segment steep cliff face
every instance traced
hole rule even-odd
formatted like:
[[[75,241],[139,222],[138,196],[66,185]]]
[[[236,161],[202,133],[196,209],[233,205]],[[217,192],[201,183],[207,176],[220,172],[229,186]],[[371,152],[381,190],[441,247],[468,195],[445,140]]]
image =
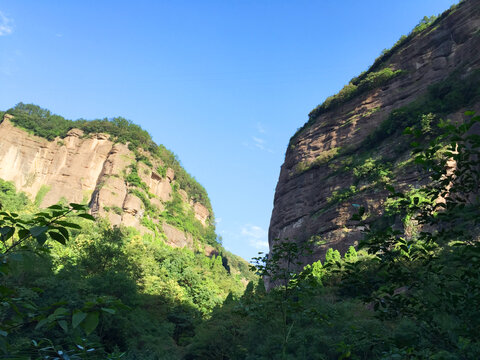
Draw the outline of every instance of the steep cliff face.
[[[412,34],[374,64],[368,72],[355,79],[338,94],[335,99],[328,99],[324,105],[312,111],[309,122],[291,139],[277,185],[269,232],[270,248],[275,239],[294,241],[300,243],[310,239],[315,240],[317,245],[315,253],[304,259],[305,263],[323,259],[326,249],[332,247],[343,252],[361,237],[361,229],[349,220],[358,206],[365,206],[370,214],[378,214],[383,211],[386,194],[385,185],[389,183],[399,187],[415,186],[422,181],[415,166],[409,159],[408,140],[400,135],[405,126],[425,124],[440,119],[461,119],[465,110],[478,110],[480,106],[480,75],[480,0],[467,0],[445,13],[432,24],[421,31]]]
[[[63,139],[58,138],[52,141],[32,135],[11,123],[12,115],[6,114],[0,124],[0,178],[13,182],[18,190],[25,191],[41,208],[63,201],[90,204],[91,212],[96,215],[107,217],[113,225],[121,224],[138,228],[141,232],[158,233],[163,235],[167,243],[175,247],[194,246],[193,236],[182,229],[178,229],[157,217],[174,198],[177,192],[182,200],[182,208],[187,212],[192,212],[194,217],[206,228],[210,226],[211,216],[210,212],[203,204],[193,201],[186,192],[176,186],[175,173],[171,168],[167,168],[164,174],[157,173],[155,165],[162,165],[159,161],[151,159],[153,163],[149,166],[142,162],[137,162],[135,154],[124,144],[111,142],[109,134],[90,134],[86,137],[80,129],[71,129]],[[128,181],[128,175],[135,171],[140,179],[135,185]],[[210,253],[214,252],[209,245],[204,250]],[[143,187],[138,189],[138,183]]]

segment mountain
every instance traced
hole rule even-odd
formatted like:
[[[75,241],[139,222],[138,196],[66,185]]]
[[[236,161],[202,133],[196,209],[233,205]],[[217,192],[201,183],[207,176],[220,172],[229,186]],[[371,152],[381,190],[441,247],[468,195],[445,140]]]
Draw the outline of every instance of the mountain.
[[[155,153],[141,147],[133,147],[131,141],[119,138],[117,134],[108,132],[110,128],[91,129],[91,122],[79,121],[78,126],[83,125],[84,130],[75,127],[75,122],[71,122],[36,106],[20,104],[6,112],[0,125],[0,178],[14,183],[17,190],[25,192],[40,207],[47,207],[60,201],[80,203],[88,203],[94,215],[108,218],[112,225],[122,225],[135,227],[141,232],[163,237],[170,246],[194,248],[200,246],[207,255],[218,254],[213,214],[209,200],[203,187],[180,166],[174,155],[164,148],[153,145],[150,138],[147,143]],[[123,119],[116,126],[138,130],[136,126]],[[56,127],[64,132],[53,135],[51,130]],[[111,123],[103,120],[103,126]],[[58,124],[53,123],[55,119],[60,120]]]
[[[323,260],[328,247],[344,253],[361,239],[364,227],[349,219],[363,206],[372,219],[385,211],[388,186],[393,184],[400,189],[416,188],[425,181],[410,155],[409,139],[401,134],[406,127],[421,126],[427,131],[442,119],[460,120],[465,110],[480,110],[480,0],[466,0],[454,6],[438,17],[426,18],[407,36],[403,36],[390,50],[385,50],[368,70],[352,80],[337,94],[328,98],[309,114],[309,119],[290,140],[276,189],[269,233],[270,249],[277,239],[301,244],[312,239],[316,244],[314,253],[301,259],[303,264]]]
[[[75,358],[175,359],[182,358],[199,324],[228,299],[240,297],[249,282],[258,279],[249,269],[249,264],[241,258],[225,250],[217,238],[213,212],[206,190],[181,166],[177,157],[163,146],[155,144],[147,132],[124,118],[85,120],[68,120],[36,105],[19,103],[13,108],[1,113],[0,134],[0,273],[2,280],[0,299],[4,305],[0,312],[0,355],[6,358],[47,358],[70,355]],[[76,215],[79,209],[90,212]]]

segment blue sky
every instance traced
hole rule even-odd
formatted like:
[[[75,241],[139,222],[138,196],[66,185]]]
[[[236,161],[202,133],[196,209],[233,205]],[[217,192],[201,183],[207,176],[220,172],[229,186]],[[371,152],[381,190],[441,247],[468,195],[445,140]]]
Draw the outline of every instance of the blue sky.
[[[296,0],[142,1],[49,1],[1,0],[0,5],[0,109],[5,110],[19,102],[36,103],[70,119],[124,116],[148,130],[156,142],[163,144],[177,154],[185,168],[208,190],[217,220],[217,229],[227,249],[248,259],[267,249],[267,236],[276,183],[289,139],[306,120],[308,112],[369,66],[384,48],[390,48],[402,34],[407,34],[424,15],[439,14],[458,0],[359,1],[355,0]]]

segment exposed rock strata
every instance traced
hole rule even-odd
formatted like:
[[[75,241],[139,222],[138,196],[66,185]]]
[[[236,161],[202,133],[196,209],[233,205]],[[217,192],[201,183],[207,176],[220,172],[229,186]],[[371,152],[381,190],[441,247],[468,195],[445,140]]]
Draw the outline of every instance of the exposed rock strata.
[[[305,171],[298,171],[300,164],[310,164],[320,157],[325,156],[330,152],[335,153],[336,149],[355,148],[385,120],[392,111],[410,103],[426,92],[430,85],[445,79],[455,70],[461,68],[465,77],[480,66],[480,0],[467,0],[432,28],[420,33],[397,50],[386,63],[392,70],[404,70],[403,75],[395,78],[384,86],[361,94],[343,104],[319,116],[313,125],[296,136],[287,150],[276,190],[269,232],[270,248],[275,239],[303,242],[313,237],[321,242],[313,255],[303,260],[306,263],[322,259],[327,248],[333,247],[343,252],[360,238],[362,228],[357,228],[349,220],[356,209],[351,204],[365,205],[371,213],[380,213],[386,193],[374,187],[362,186],[367,184],[356,184],[362,191],[333,206],[329,200],[333,192],[349,188],[354,181],[351,171],[338,171],[329,160]],[[418,185],[419,180],[415,168],[395,169],[395,182],[399,185]],[[377,145],[375,151],[377,155],[401,160],[401,154],[395,154],[395,143],[406,140],[395,138]],[[460,109],[448,117],[455,119],[461,118],[465,109]],[[336,164],[341,164],[341,153],[336,159]],[[480,108],[478,102],[473,108]]]
[[[71,129],[65,138],[51,141],[32,135],[10,123],[10,117],[7,113],[0,125],[0,178],[13,182],[17,189],[25,192],[43,208],[63,200],[79,203],[88,203],[93,214],[107,217],[113,225],[121,224],[138,228],[142,232],[152,232],[140,224],[145,211],[143,201],[130,192],[124,176],[130,171],[128,166],[135,161],[135,157],[125,144],[115,143],[109,140],[109,134],[96,134],[85,137],[80,129]],[[139,175],[152,195],[151,204],[163,211],[164,203],[172,199],[172,187],[175,177],[174,171],[168,167],[164,178],[142,163],[137,163]],[[167,224],[163,224],[168,243],[175,247],[193,246],[193,240],[191,236]],[[202,204],[190,201],[187,193],[180,189],[184,202],[193,209],[195,217],[206,226],[211,213]]]

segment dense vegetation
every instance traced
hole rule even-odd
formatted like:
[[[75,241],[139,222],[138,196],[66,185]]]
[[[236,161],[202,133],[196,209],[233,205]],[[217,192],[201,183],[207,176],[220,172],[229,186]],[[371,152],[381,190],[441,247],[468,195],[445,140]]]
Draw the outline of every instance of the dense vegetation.
[[[399,192],[392,187],[387,210],[381,218],[368,218],[368,209],[361,208],[353,219],[367,228],[358,253],[352,248],[343,256],[332,249],[328,250],[324,263],[318,261],[297,273],[298,262],[314,245],[277,241],[268,257],[258,258],[257,270],[278,286],[267,294],[262,283],[251,285],[239,300],[230,299],[199,327],[186,359],[477,359],[480,355],[480,343],[476,335],[480,332],[480,273],[477,268],[480,258],[479,227],[480,137],[471,131],[480,125],[480,116],[457,126],[445,122],[437,130],[439,135],[431,138],[428,144],[420,142],[425,137],[420,125],[407,131],[417,141],[412,156],[430,177],[430,183],[413,191]],[[454,171],[446,165],[453,160],[457,163]],[[369,173],[360,171],[359,177]]]
[[[438,123],[425,145],[424,123],[407,130],[415,146],[411,156],[430,178],[428,185],[402,193],[388,185],[391,192],[383,218],[368,218],[368,209],[360,208],[354,219],[367,229],[359,251],[351,247],[345,255],[330,248],[323,262],[318,261],[298,272],[298,262],[315,244],[276,241],[269,256],[257,258],[256,271],[277,287],[267,292],[262,281],[251,282],[243,294],[239,276],[229,269],[229,254],[210,258],[186,249],[172,249],[153,236],[141,236],[133,230],[110,227],[102,221],[86,226],[91,217],[77,213],[86,220],[71,216],[81,205],[72,204],[72,209],[57,205],[40,213],[23,194],[17,194],[11,184],[2,181],[0,197],[4,210],[15,209],[20,215],[8,211],[0,213],[1,261],[0,351],[9,359],[365,359],[477,359],[480,355],[480,344],[476,335],[480,332],[479,213],[478,185],[480,181],[480,138],[473,130],[480,125],[480,117],[473,117],[462,124]],[[377,164],[371,160],[364,166],[354,169],[359,178],[371,176]],[[457,164],[453,170],[446,165],[453,160]]]
[[[51,140],[58,138],[64,138],[71,129],[76,128],[82,130],[86,136],[97,133],[106,133],[110,135],[112,140],[116,142],[128,143],[131,150],[136,152],[137,160],[152,165],[146,155],[140,153],[139,149],[147,150],[154,159],[160,159],[163,167],[171,167],[175,173],[175,179],[179,186],[186,191],[193,200],[202,203],[212,214],[211,205],[206,190],[181,165],[176,155],[161,145],[157,145],[152,139],[149,133],[127,119],[120,117],[90,120],[81,119],[73,121],[52,113],[48,110],[33,104],[20,103],[4,112],[13,116],[11,120],[15,125],[27,130],[38,136]]]
[[[85,223],[92,220],[91,216],[84,213],[85,206],[72,204],[73,208],[57,205],[39,212],[23,193],[17,193],[11,183],[1,181],[0,186],[0,199],[4,212],[0,212],[0,302],[0,358],[17,359],[118,359],[173,359],[181,357],[194,332],[196,326],[230,295],[237,297],[244,291],[243,278],[253,279],[243,261],[223,250],[218,256],[207,257],[201,252],[167,246],[161,238],[141,234],[130,228],[112,228],[104,220],[99,220],[93,225]],[[74,216],[75,210],[82,210]]]

